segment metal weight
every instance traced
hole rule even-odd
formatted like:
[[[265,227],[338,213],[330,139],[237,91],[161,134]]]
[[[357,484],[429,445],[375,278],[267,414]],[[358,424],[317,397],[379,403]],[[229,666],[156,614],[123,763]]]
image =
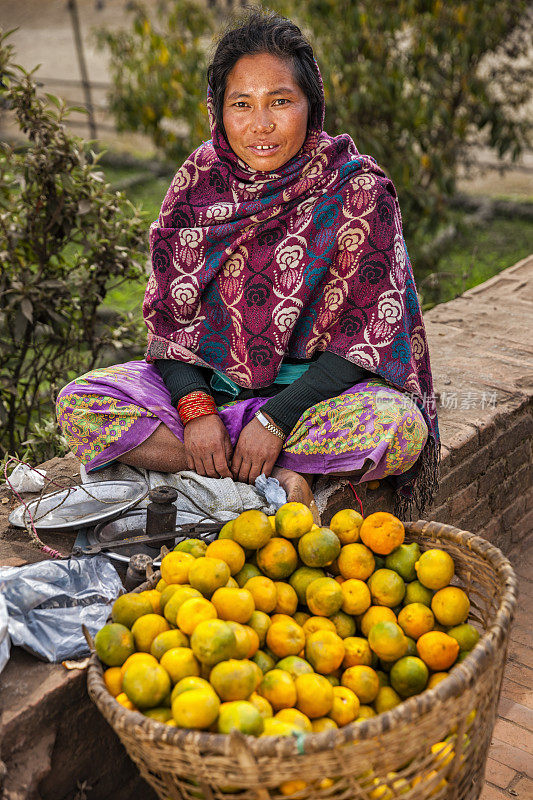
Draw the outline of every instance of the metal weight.
[[[169,545],[173,547],[175,536],[175,529],[177,513],[176,507],[174,503],[178,496],[177,490],[169,486],[162,486],[152,489],[149,493],[149,498],[150,502],[147,507],[146,532],[146,536],[158,536],[169,531]]]

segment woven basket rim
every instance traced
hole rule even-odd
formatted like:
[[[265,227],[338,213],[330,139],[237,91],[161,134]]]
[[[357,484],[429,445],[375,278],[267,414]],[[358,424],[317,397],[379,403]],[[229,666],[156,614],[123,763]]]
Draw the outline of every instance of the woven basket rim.
[[[306,755],[338,747],[346,743],[375,738],[382,733],[412,722],[431,711],[436,705],[454,697],[459,697],[464,690],[474,683],[480,672],[492,658],[504,639],[506,630],[512,622],[518,594],[516,577],[510,562],[497,547],[481,537],[447,524],[420,520],[404,523],[407,534],[414,534],[431,539],[443,538],[465,547],[491,564],[503,585],[503,595],[493,622],[464,661],[454,667],[451,673],[436,686],[404,701],[393,709],[363,721],[351,723],[343,728],[295,737],[268,736],[258,738],[237,733],[221,734],[172,727],[125,708],[110,695],[103,680],[103,668],[93,648],[88,669],[88,691],[92,699],[117,732],[129,729],[140,740],[165,743],[185,749],[193,736],[195,749],[228,756],[235,748],[244,746],[254,757]],[[157,577],[157,573],[149,583],[138,587],[139,591],[152,585]]]

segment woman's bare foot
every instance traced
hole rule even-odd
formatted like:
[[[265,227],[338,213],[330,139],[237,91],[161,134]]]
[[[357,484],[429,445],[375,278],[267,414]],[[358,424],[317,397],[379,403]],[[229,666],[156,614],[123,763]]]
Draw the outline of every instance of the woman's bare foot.
[[[307,474],[301,474],[289,469],[278,467],[274,467],[272,473],[272,477],[276,478],[285,490],[287,495],[287,502],[299,502],[304,504],[309,507],[312,513],[314,522],[319,525],[321,524],[320,517],[313,493],[311,488],[314,476]]]

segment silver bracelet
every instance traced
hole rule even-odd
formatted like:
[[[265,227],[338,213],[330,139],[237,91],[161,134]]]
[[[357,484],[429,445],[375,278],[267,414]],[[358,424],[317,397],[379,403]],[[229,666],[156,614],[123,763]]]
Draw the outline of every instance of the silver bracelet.
[[[261,411],[256,411],[255,416],[262,425],[269,431],[284,441],[286,437],[284,432],[280,428],[269,421],[266,417]]]

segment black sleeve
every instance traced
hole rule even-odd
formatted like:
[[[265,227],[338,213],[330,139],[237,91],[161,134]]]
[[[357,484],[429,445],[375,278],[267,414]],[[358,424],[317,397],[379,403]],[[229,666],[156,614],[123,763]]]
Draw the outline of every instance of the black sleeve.
[[[180,399],[191,392],[197,390],[203,391],[210,395],[212,394],[201,368],[191,364],[177,361],[172,359],[159,359],[154,361],[171,396],[171,402],[174,407]]]
[[[301,415],[306,410],[317,403],[336,396],[352,386],[373,376],[372,373],[331,352],[325,351],[308,369],[302,376],[273,397],[262,407],[262,411],[270,415],[286,434],[290,432]]]

